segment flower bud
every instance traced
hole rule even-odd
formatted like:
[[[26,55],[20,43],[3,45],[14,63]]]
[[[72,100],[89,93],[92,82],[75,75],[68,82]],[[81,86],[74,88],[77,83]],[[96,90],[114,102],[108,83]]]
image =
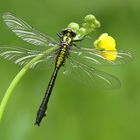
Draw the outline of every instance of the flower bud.
[[[96,19],[94,15],[90,14],[91,15],[87,15],[85,18],[85,22],[94,22]]]
[[[100,22],[97,20],[95,20],[94,24],[98,29],[101,25]]]
[[[86,29],[83,27],[81,27],[78,32],[78,34],[80,34],[82,36],[86,35]]]
[[[68,25],[68,28],[70,28],[75,31],[75,32],[79,30],[79,24],[72,22]]]

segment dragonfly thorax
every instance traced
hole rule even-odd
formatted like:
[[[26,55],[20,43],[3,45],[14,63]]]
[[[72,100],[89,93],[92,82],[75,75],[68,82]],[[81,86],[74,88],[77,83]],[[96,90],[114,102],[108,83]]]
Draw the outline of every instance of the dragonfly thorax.
[[[62,66],[69,53],[69,51],[70,47],[74,45],[73,40],[73,39],[76,35],[77,34],[73,31],[71,30],[73,29],[66,29],[62,31],[62,36],[60,46],[56,59],[56,66],[57,68],[61,66],[61,64]]]
[[[76,33],[71,29],[64,29],[62,32],[61,45],[62,47],[62,45],[66,45],[70,47],[71,46],[73,45],[73,39],[76,35]]]

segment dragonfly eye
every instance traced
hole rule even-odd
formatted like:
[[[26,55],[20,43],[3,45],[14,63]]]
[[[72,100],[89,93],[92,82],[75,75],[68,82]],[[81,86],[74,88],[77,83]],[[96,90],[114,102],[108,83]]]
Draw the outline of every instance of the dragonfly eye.
[[[74,37],[76,36],[76,33],[71,30],[71,36]]]
[[[70,34],[72,36],[70,37],[75,37],[76,35],[76,33],[70,29],[64,29],[62,32],[63,36],[64,35]]]

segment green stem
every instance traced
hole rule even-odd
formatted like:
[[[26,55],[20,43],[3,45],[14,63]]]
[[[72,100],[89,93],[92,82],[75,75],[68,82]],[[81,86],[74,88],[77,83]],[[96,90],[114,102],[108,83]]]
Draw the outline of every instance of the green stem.
[[[30,68],[33,63],[40,59],[44,56],[56,49],[59,47],[57,46],[55,46],[47,50],[40,54],[39,54],[34,58],[26,65],[25,65],[15,77],[13,80],[5,93],[0,105],[0,122],[1,120],[3,115],[7,104],[9,99],[10,99],[11,96],[15,87],[16,87],[18,83],[25,74]]]

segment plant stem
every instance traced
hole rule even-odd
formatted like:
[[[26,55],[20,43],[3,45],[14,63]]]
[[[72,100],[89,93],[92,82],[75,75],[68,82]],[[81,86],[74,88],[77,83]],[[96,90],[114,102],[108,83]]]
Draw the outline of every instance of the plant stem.
[[[15,77],[12,81],[10,85],[5,93],[0,105],[0,122],[2,118],[7,104],[9,99],[10,99],[11,95],[12,95],[13,91],[17,85],[18,83],[25,74],[30,68],[33,63],[40,59],[44,56],[48,54],[54,50],[58,48],[58,46],[55,46],[39,54],[34,58],[20,70],[20,71]]]

